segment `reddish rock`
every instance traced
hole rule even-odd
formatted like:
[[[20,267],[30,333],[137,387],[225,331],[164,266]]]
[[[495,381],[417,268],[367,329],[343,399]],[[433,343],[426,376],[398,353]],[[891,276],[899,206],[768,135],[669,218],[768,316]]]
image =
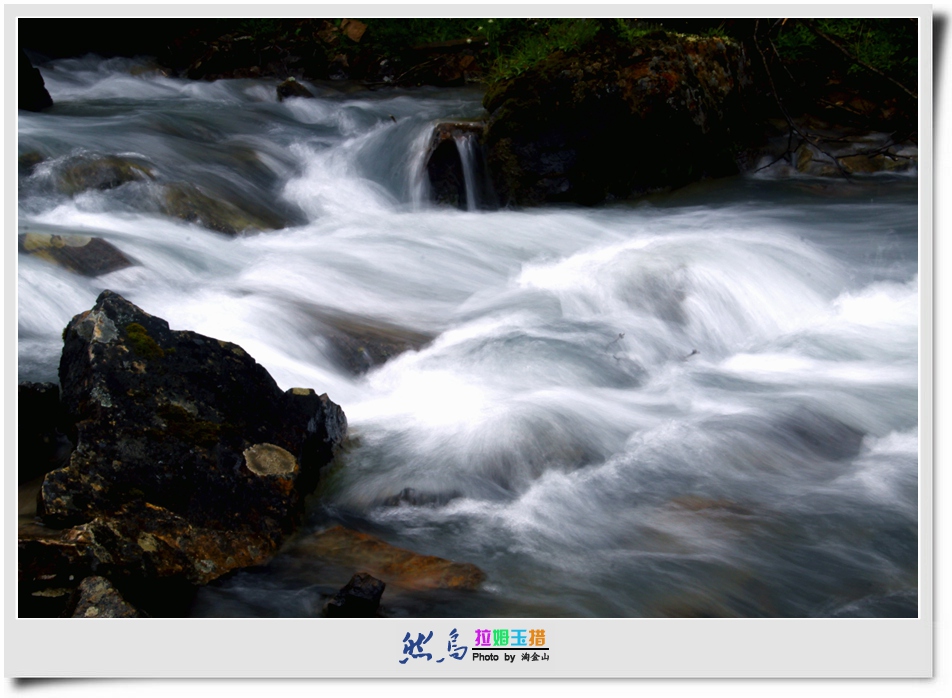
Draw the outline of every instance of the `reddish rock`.
[[[433,589],[476,589],[485,578],[485,574],[473,564],[453,562],[439,557],[418,554],[389,544],[369,535],[338,526],[316,534],[295,543],[289,552],[293,555],[312,557],[344,567],[351,567],[357,572],[368,572],[388,584],[406,589],[422,590]]]

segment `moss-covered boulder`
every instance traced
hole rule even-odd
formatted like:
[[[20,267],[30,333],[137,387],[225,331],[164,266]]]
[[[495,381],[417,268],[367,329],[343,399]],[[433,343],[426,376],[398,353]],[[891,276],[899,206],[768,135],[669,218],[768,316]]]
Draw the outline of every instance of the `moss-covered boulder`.
[[[594,204],[612,197],[624,197],[652,190],[681,186],[699,179],[736,173],[756,132],[751,127],[752,121],[744,102],[752,86],[746,55],[741,45],[726,39],[686,36],[657,32],[629,45],[608,41],[571,53],[556,52],[516,77],[489,89],[483,102],[490,114],[486,137],[489,165],[502,203],[529,205],[556,202]]]

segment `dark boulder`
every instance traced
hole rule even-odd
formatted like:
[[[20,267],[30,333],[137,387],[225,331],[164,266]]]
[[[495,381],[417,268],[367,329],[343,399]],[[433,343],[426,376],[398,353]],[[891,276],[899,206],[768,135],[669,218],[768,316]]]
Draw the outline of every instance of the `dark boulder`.
[[[59,386],[51,383],[22,382],[18,386],[18,483],[24,483],[65,465],[73,446],[68,439],[68,425],[65,413],[60,404]]]
[[[110,243],[100,238],[80,235],[60,235],[41,233],[25,233],[18,236],[18,252],[34,256],[78,274],[93,277],[132,266],[137,263]]]
[[[485,141],[496,190],[504,204],[531,205],[553,202],[595,204],[612,197],[625,197],[653,190],[681,186],[705,177],[725,176],[737,172],[758,137],[744,101],[752,85],[743,47],[726,39],[692,37],[658,32],[634,44],[616,45],[609,41],[576,53],[556,52],[522,74],[491,89],[483,101],[490,114]]]
[[[51,97],[45,86],[44,80],[38,69],[34,67],[22,49],[18,50],[18,108],[35,112],[40,111],[53,105]]]
[[[377,613],[386,584],[366,573],[357,573],[351,579],[324,608],[325,615],[329,617],[375,617]]]
[[[76,426],[77,443],[68,466],[47,475],[41,491],[40,513],[48,523],[75,524],[87,522],[96,516],[113,514],[131,502],[149,503],[166,509],[200,527],[290,531],[300,511],[304,497],[316,484],[319,473],[346,432],[346,420],[338,405],[304,388],[281,392],[270,375],[238,346],[191,332],[171,330],[164,320],[151,316],[113,292],[103,291],[92,310],[77,315],[66,328],[60,370],[63,405]]]
[[[305,496],[316,487],[320,473],[346,435],[346,417],[337,405],[312,390],[297,388],[282,392],[267,372],[236,345],[189,332],[171,330],[165,321],[147,314],[118,295],[105,290],[92,309],[75,317],[66,328],[60,370],[63,406],[77,445],[66,465],[45,475],[38,499],[39,521],[20,526],[18,545],[20,599],[31,616],[61,613],[65,595],[89,574],[106,576],[125,593],[134,593],[133,605],[154,615],[183,615],[193,589],[234,569],[266,563],[299,520]]]

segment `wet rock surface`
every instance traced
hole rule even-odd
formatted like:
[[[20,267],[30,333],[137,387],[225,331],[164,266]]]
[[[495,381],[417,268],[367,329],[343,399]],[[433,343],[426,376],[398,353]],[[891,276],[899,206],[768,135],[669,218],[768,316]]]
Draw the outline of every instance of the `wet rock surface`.
[[[624,197],[653,190],[679,186],[704,178],[736,173],[753,136],[751,117],[745,109],[745,92],[753,86],[743,47],[724,39],[661,34],[649,36],[635,46],[606,46],[578,55],[557,52],[524,73],[489,90],[483,102],[490,114],[486,137],[489,164],[502,204],[535,205],[552,202],[595,204],[611,197]]]
[[[135,261],[126,255],[112,244],[102,238],[79,235],[61,235],[41,233],[26,233],[18,235],[18,251],[44,260],[70,271],[84,276],[95,277],[135,265]]]
[[[757,168],[775,176],[806,175],[816,177],[845,177],[883,173],[898,173],[914,171],[918,168],[918,146],[914,138],[901,141],[896,141],[893,134],[863,131],[852,128],[833,128],[825,124],[813,127],[811,141],[800,138],[791,139],[786,135],[773,137],[768,142]]]
[[[356,574],[351,579],[324,608],[325,615],[329,617],[372,617],[376,616],[386,584],[368,574]]]
[[[134,158],[114,155],[107,156],[85,155],[65,159],[54,173],[57,187],[62,193],[71,196],[90,190],[104,190],[113,189],[131,182],[150,180],[155,178],[154,169],[146,163]]]
[[[210,230],[231,236],[249,232],[278,229],[284,227],[286,221],[274,214],[266,211],[251,211],[221,197],[210,195],[198,187],[188,183],[177,182],[166,185],[162,194],[159,209],[166,215],[200,225]]]
[[[343,567],[351,567],[356,572],[366,572],[392,586],[413,590],[453,589],[458,590],[478,588],[485,578],[485,574],[475,565],[450,561],[439,557],[418,554],[389,544],[373,536],[337,526],[294,542],[287,551],[289,555],[314,558]]]
[[[407,328],[398,327],[376,319],[356,316],[342,316],[329,313],[320,313],[318,330],[323,338],[329,343],[332,353],[332,358],[340,365],[356,375],[361,375],[374,368],[407,351],[420,349],[434,338],[430,335]]]
[[[288,78],[277,86],[276,90],[279,103],[291,97],[314,98],[314,95],[309,89],[294,78]]]

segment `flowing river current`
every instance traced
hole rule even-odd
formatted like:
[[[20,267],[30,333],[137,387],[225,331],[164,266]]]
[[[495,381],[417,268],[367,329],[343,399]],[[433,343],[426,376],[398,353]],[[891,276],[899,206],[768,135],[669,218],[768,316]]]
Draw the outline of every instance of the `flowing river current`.
[[[750,177],[716,181],[646,200],[583,208],[465,211],[428,204],[424,160],[434,124],[483,114],[478,91],[433,89],[371,91],[315,84],[316,99],[277,100],[274,80],[190,82],[143,71],[139,62],[85,58],[41,67],[56,107],[45,113],[19,112],[19,153],[42,160],[19,176],[19,231],[101,237],[138,263],[94,278],[74,274],[33,255],[18,255],[19,380],[56,381],[63,327],[108,287],[171,325],[239,344],[270,372],[282,389],[310,386],[343,406],[351,437],[309,508],[305,532],[342,524],[417,552],[475,564],[487,574],[480,590],[383,594],[383,613],[398,616],[916,616],[918,597],[918,266],[916,177],[882,175],[859,181]],[[318,561],[280,556],[265,568],[241,571],[200,591],[192,613],[209,616],[317,616],[324,600],[345,582],[322,570]],[[164,212],[157,203],[170,183],[186,183],[285,227],[233,238]],[[54,182],[67,163],[104,155],[138,162],[152,175],[108,188],[66,192]]]

